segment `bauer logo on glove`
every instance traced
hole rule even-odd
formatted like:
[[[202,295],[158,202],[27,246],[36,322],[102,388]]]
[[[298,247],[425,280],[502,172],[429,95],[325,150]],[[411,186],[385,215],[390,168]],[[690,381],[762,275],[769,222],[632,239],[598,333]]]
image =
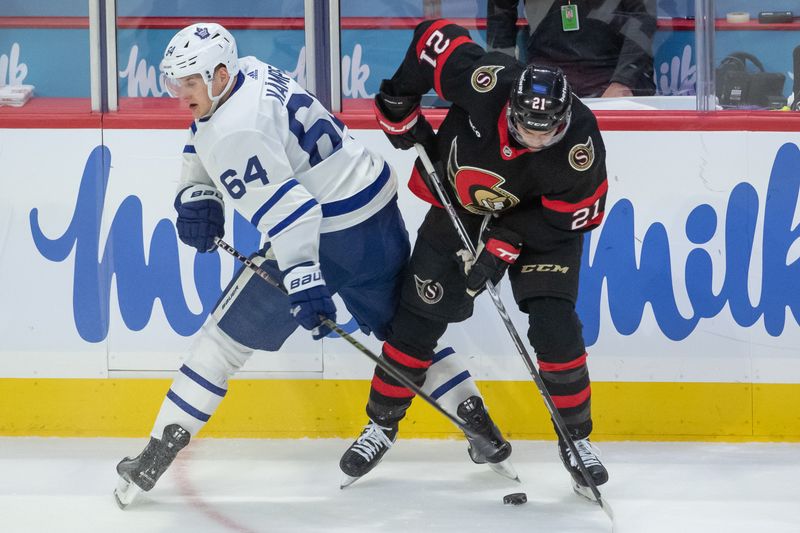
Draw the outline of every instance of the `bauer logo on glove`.
[[[320,284],[322,280],[321,272],[317,271],[301,275],[303,276],[292,279],[287,288],[290,293],[296,292],[298,290]]]
[[[307,262],[295,266],[284,275],[283,282],[289,297],[290,313],[302,327],[312,332],[312,338],[319,340],[329,333],[330,329],[322,324],[322,318],[329,319],[335,322],[336,316],[336,308],[321,272],[318,264]]]
[[[177,214],[176,227],[180,240],[186,244],[195,248],[201,253],[210,252],[216,250],[215,237],[224,238],[224,205],[222,195],[215,187],[204,185],[192,185],[181,190],[176,197],[174,204]]]

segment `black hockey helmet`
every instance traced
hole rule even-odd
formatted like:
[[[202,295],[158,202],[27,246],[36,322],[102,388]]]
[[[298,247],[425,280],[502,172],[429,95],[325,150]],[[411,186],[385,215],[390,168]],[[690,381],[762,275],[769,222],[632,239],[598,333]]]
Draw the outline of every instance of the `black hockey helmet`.
[[[562,138],[570,122],[572,109],[572,93],[566,77],[561,69],[547,66],[529,65],[524,69],[515,82],[512,88],[508,108],[508,116],[509,128],[512,134],[516,134],[515,126],[519,126],[527,130],[544,132],[559,128],[557,136],[550,144],[557,142]]]

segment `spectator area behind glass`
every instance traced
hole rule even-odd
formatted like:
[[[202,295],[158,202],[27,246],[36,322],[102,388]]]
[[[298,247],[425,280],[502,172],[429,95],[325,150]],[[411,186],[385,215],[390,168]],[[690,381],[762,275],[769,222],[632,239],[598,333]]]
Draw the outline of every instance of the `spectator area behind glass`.
[[[229,27],[239,43],[240,55],[254,54],[281,67],[303,82],[305,73],[303,1],[245,1],[226,4],[208,0],[200,0],[190,3],[175,0],[143,3],[122,3],[118,6],[117,53],[120,110],[169,109],[169,104],[155,101],[166,96],[157,68],[165,44],[179,28],[201,19],[217,20]],[[87,99],[90,95],[87,3],[83,0],[66,0],[56,3],[39,0],[5,0],[0,6],[0,85],[28,84],[36,86],[33,100],[15,112],[38,109],[45,99]],[[469,28],[474,41],[487,46],[486,0],[396,1],[383,0],[366,4],[353,0],[342,0],[341,63],[343,100],[368,99],[375,94],[382,78],[390,77],[403,55],[415,25],[427,15],[453,18]],[[654,96],[609,100],[587,101],[594,109],[695,109],[696,57],[694,39],[694,2],[687,0],[660,0],[655,4],[656,20],[652,43]],[[742,50],[757,57],[767,72],[782,74],[785,80],[779,95],[774,95],[773,102],[790,97],[793,87],[792,50],[800,43],[798,19],[786,24],[758,24],[758,9],[749,1],[718,0],[714,64],[718,66],[729,55]],[[800,1],[775,0],[769,9],[788,9],[800,14]],[[735,24],[726,21],[726,14],[735,11],[748,12],[751,22]],[[520,10],[517,23],[518,43],[524,46],[525,18]],[[439,105],[432,95],[423,102],[428,105]],[[58,105],[60,110],[76,108],[74,103]],[[755,109],[759,106],[729,106],[734,109]],[[52,43],[58,43],[56,54]]]

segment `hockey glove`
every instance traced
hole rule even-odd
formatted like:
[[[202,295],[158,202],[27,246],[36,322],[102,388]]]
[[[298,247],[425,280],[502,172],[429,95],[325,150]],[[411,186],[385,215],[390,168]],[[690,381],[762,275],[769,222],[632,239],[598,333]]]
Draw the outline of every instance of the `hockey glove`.
[[[421,96],[392,96],[391,80],[383,80],[379,92],[375,97],[374,104],[374,109],[378,123],[393,146],[397,149],[405,150],[413,148],[416,143],[420,143],[429,151],[433,147],[435,136],[433,129],[420,110]]]
[[[180,240],[186,244],[195,248],[201,253],[213,251],[217,248],[213,238],[224,236],[224,205],[221,193],[211,186],[199,185],[194,185],[184,189],[178,193],[174,204],[177,214],[176,226]]]
[[[478,245],[474,262],[465,262],[466,282],[467,293],[473,297],[484,289],[487,281],[491,281],[493,285],[499,283],[509,266],[515,263],[521,251],[522,242],[518,235],[508,229],[487,227]]]
[[[296,266],[289,270],[284,276],[283,282],[289,298],[291,314],[302,327],[312,332],[312,339],[319,340],[326,336],[331,330],[322,324],[322,316],[335,322],[336,316],[336,308],[320,271],[319,265],[308,262]]]

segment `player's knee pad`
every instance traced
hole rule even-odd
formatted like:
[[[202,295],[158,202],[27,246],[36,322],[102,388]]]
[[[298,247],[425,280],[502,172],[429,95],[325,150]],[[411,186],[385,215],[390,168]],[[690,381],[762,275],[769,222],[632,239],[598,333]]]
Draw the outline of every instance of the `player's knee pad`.
[[[153,437],[160,438],[166,425],[177,423],[194,435],[200,430],[217,408],[227,392],[228,380],[246,361],[252,353],[250,349],[232,340],[219,329],[213,319],[208,319],[190,349],[189,354],[180,368],[178,376],[174,379],[160,410],[152,431]]]
[[[447,322],[433,320],[418,313],[416,309],[401,302],[392,321],[388,338],[388,342],[392,345],[411,354],[416,357],[424,357],[429,360],[439,340],[447,328]]]
[[[222,331],[235,341],[250,348],[268,351],[277,351],[297,326],[296,321],[290,316],[288,300],[285,294],[262,279],[249,268],[243,267],[225,290],[212,314]],[[281,280],[281,274],[276,262],[255,254],[251,260],[275,280]]]
[[[566,299],[548,297],[525,299],[524,306],[529,315],[529,321],[528,338],[540,360],[555,362],[566,362],[581,356],[585,353],[585,348],[582,333],[582,325],[575,311],[574,304]]]
[[[463,363],[463,361],[451,347],[444,347],[435,351],[432,364],[429,368],[422,390],[438,402],[447,412],[455,415],[460,404],[472,396],[482,397],[470,372]]]

